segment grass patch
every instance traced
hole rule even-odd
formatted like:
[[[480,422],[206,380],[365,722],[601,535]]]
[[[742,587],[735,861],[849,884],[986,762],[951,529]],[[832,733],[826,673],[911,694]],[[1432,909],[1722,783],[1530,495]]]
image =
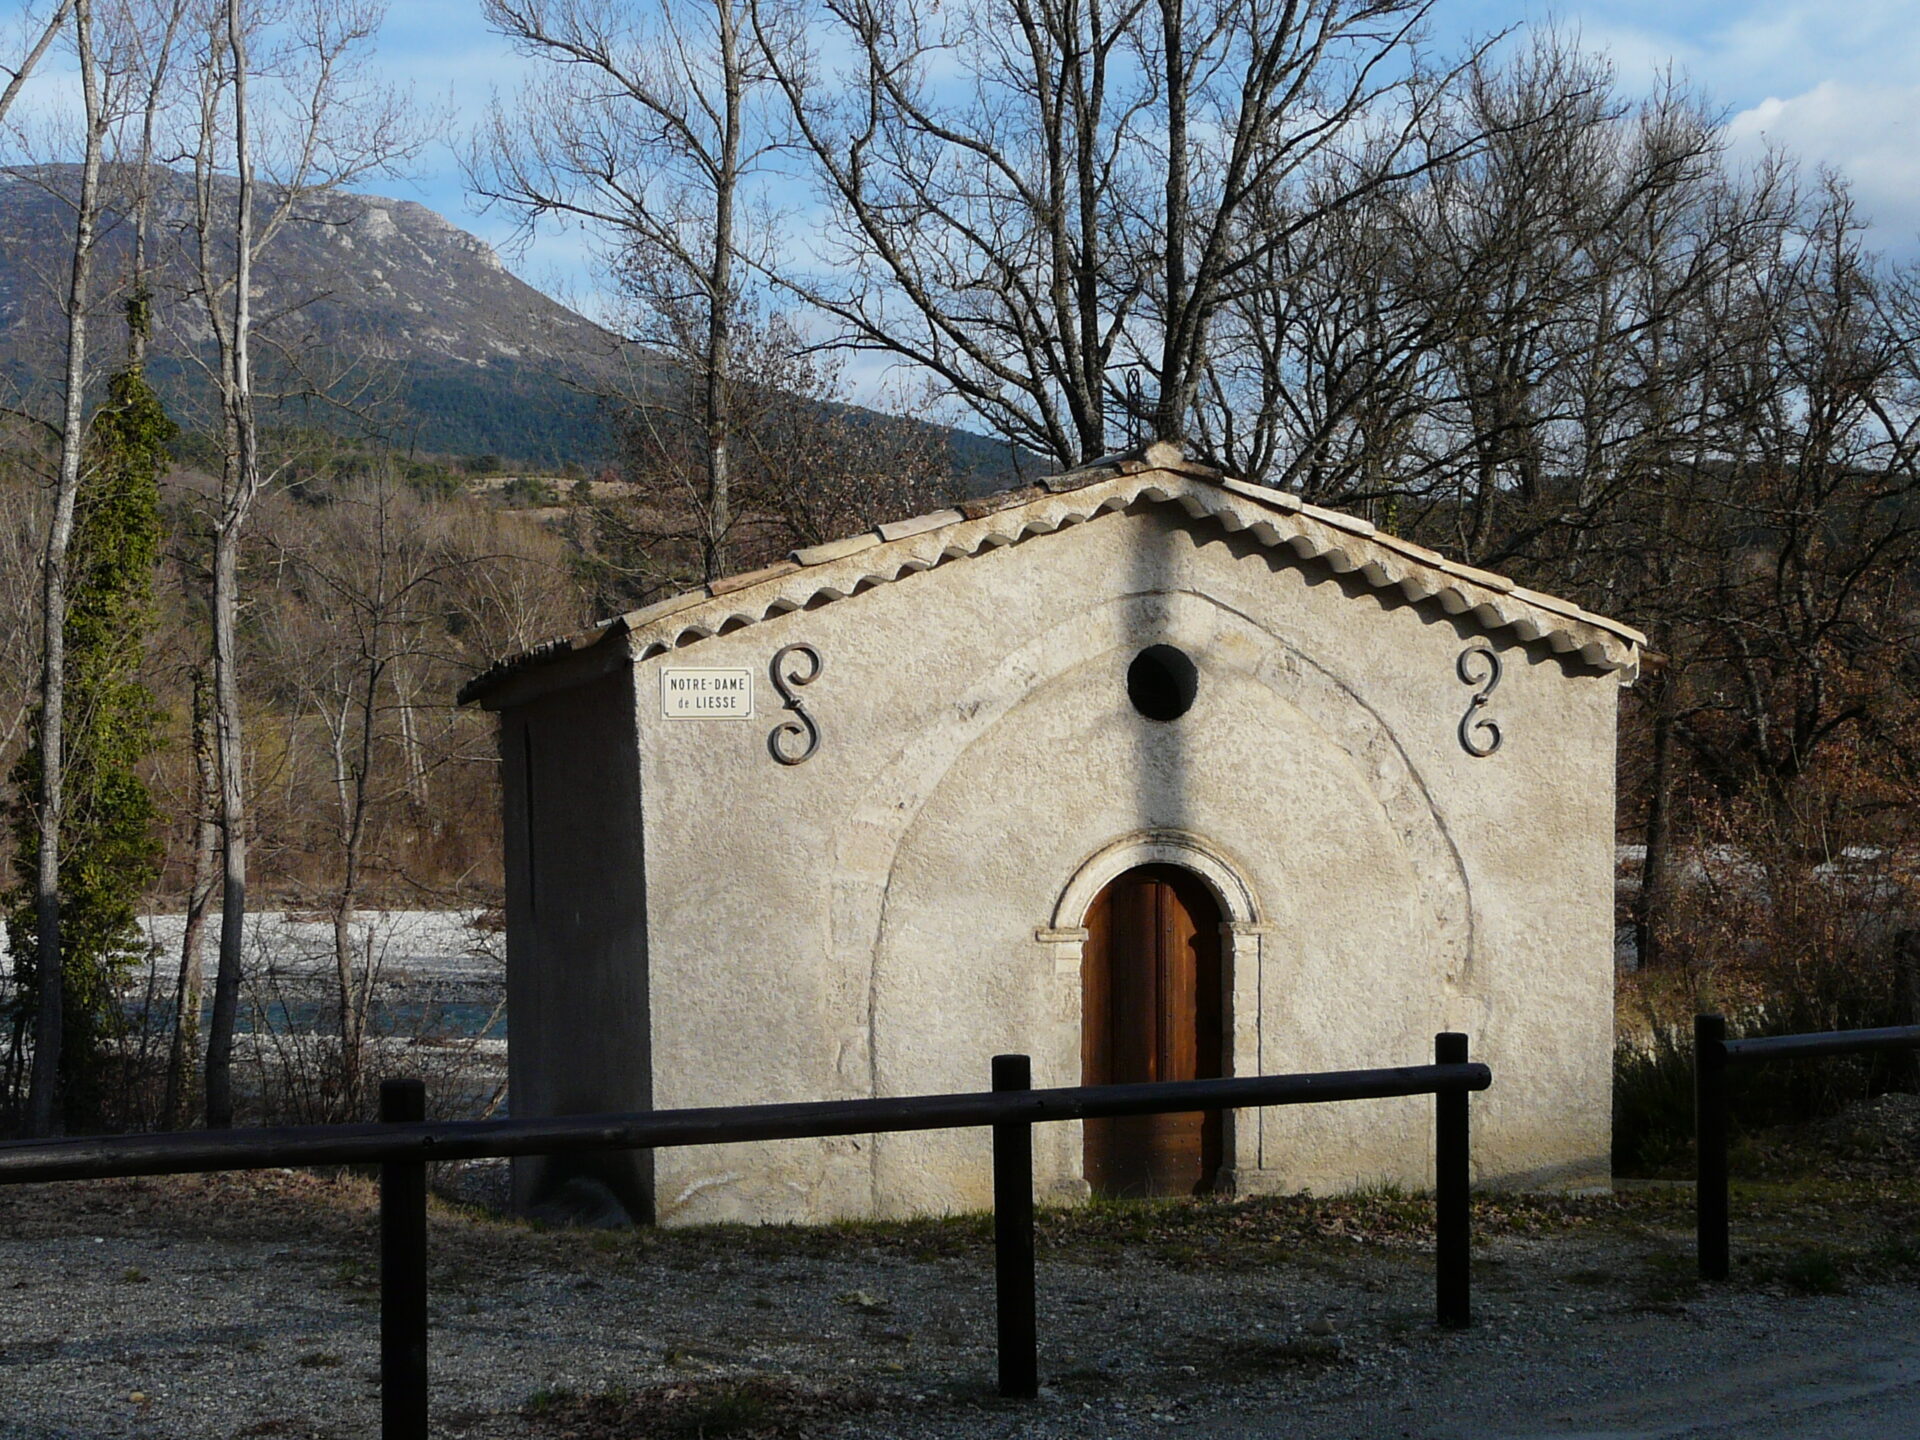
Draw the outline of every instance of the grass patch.
[[[567,1387],[547,1387],[543,1386],[532,1392],[523,1406],[523,1413],[532,1418],[539,1418],[558,1413],[580,1403],[582,1397]]]
[[[1849,1258],[1826,1246],[1804,1246],[1779,1254],[1757,1256],[1743,1267],[1756,1283],[1780,1285],[1795,1295],[1838,1295],[1846,1292]]]

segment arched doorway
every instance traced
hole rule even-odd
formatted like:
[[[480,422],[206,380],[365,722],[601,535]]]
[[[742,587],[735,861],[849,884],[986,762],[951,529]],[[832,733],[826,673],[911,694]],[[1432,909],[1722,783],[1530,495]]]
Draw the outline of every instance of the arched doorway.
[[[1207,885],[1192,870],[1154,863],[1122,872],[1101,891],[1086,912],[1082,967],[1082,1077],[1088,1085],[1218,1077],[1223,1073],[1220,907]],[[1094,1194],[1106,1196],[1172,1196],[1210,1190],[1221,1161],[1221,1114],[1215,1111],[1085,1121],[1084,1175]]]

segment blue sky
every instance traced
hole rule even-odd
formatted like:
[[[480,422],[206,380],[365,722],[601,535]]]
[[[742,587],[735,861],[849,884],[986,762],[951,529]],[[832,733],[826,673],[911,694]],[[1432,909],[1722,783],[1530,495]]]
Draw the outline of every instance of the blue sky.
[[[1584,47],[1610,55],[1623,86],[1638,92],[1670,65],[1725,108],[1737,150],[1756,155],[1770,142],[1785,145],[1808,161],[1832,166],[1849,177],[1881,247],[1905,255],[1920,254],[1920,10],[1913,0],[1769,0],[1736,6],[1704,0],[1592,0],[1583,4],[1550,4],[1524,0],[1439,0],[1434,39],[1446,48],[1512,25],[1553,23],[1578,36]],[[476,213],[460,177],[454,140],[497,90],[512,90],[523,66],[482,22],[477,0],[391,0],[378,60],[390,79],[413,90],[423,105],[452,115],[406,178],[383,179],[364,188],[420,201],[504,247],[513,229],[504,218]],[[583,304],[590,303],[591,277],[580,236],[549,232],[502,257],[528,281]],[[34,89],[49,97],[62,78],[59,66]],[[20,14],[21,0],[0,0],[0,14]]]
[[[1623,86],[1638,92],[1671,65],[1726,109],[1736,149],[1755,156],[1770,142],[1787,146],[1809,162],[1829,165],[1849,176],[1881,247],[1905,254],[1920,253],[1920,7],[1911,0],[1852,0],[1842,7],[1823,0],[1770,0],[1738,6],[1703,0],[1597,0],[1573,5],[1511,0],[1439,0],[1434,39],[1448,46],[1513,25],[1554,23],[1612,59]],[[381,51],[396,75],[410,76],[424,97],[452,98],[456,114],[483,106],[492,87],[511,87],[519,64],[484,27],[473,0],[400,0],[391,9]],[[422,160],[418,179],[391,188],[433,206],[492,240],[504,243],[510,227],[502,220],[475,214],[463,191],[450,146],[437,145]],[[525,278],[548,289],[557,282],[585,285],[578,238],[548,234],[508,260]]]

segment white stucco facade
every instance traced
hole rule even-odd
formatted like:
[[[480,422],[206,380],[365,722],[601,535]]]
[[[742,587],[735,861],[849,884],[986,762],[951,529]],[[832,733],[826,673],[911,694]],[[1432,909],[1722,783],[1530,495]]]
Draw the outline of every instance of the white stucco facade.
[[[1474,1165],[1480,1183],[1582,1186],[1608,1178],[1615,709],[1639,655],[1634,632],[1280,496],[1162,460],[1120,464],[830,546],[496,668],[468,690],[499,713],[506,794],[512,1094],[515,1115],[901,1095],[987,1088],[990,1055],[1030,1053],[1037,1086],[1080,1084],[1082,920],[1103,885],[1138,864],[1177,864],[1202,876],[1222,912],[1225,1069],[1232,1075],[1422,1063],[1438,1030],[1465,1030],[1496,1083],[1474,1102]],[[668,1222],[805,1219],[983,1208],[991,1199],[987,1136],[976,1130],[671,1151],[590,1166],[634,1210]],[[1413,1099],[1238,1113],[1227,1124],[1220,1182],[1242,1192],[1430,1181],[1431,1101]],[[1150,644],[1178,646],[1198,667],[1193,706],[1173,721],[1146,719],[1128,699],[1127,667]],[[661,677],[692,666],[753,676],[753,718],[667,718]],[[797,695],[820,739],[803,764],[779,763],[769,733],[787,718],[768,666],[788,644],[812,646],[822,672]],[[1036,1133],[1036,1177],[1043,1196],[1083,1195],[1078,1125]],[[1499,748],[1471,754],[1460,729],[1481,682],[1467,649],[1497,653],[1503,674],[1473,718],[1498,725]],[[558,1176],[527,1165],[518,1181],[528,1199]]]

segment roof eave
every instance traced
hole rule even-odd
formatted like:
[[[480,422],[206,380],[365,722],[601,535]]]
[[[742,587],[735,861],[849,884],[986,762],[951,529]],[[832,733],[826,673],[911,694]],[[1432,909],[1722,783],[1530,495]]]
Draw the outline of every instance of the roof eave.
[[[458,699],[499,708],[495,690],[511,676],[621,635],[628,637],[627,652],[635,662],[791,612],[847,598],[867,588],[1141,504],[1177,504],[1193,518],[1213,518],[1231,533],[1246,532],[1264,545],[1328,564],[1338,575],[1355,574],[1375,591],[1396,591],[1411,603],[1430,602],[1492,634],[1506,634],[1524,643],[1543,642],[1556,654],[1633,681],[1646,637],[1632,628],[1385,533],[1365,520],[1307,504],[1284,492],[1240,481],[1176,458],[1112,457],[1024,490],[877,527],[870,532],[793,552],[781,562],[643,607],[578,636],[564,638],[497,665],[463,686]]]

